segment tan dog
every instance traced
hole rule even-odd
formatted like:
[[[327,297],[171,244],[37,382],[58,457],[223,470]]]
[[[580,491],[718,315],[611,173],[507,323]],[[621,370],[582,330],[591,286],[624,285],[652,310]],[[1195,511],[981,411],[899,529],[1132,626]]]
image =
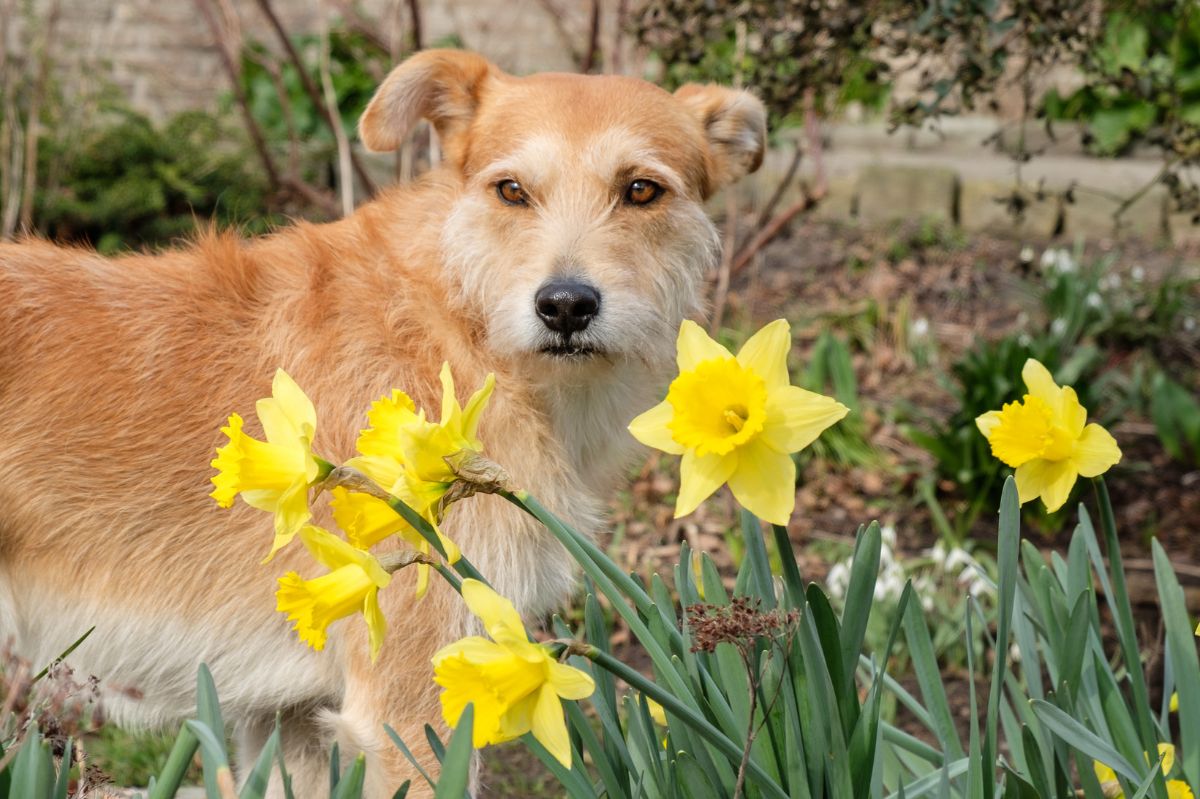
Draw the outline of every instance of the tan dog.
[[[717,236],[701,205],[715,190],[759,166],[764,144],[765,112],[751,95],[712,86],[689,85],[672,94],[633,78],[549,74],[512,78],[476,54],[430,50],[405,61],[386,79],[361,120],[361,139],[373,150],[393,150],[422,116],[437,127],[445,163],[414,186],[390,190],[340,222],[297,225],[249,243],[228,235],[203,235],[186,250],[113,258],[36,241],[0,246],[0,634],[36,663],[50,659],[92,624],[97,630],[70,659],[80,671],[102,677],[109,716],[126,725],[175,725],[193,713],[196,666],[209,664],[245,764],[270,733],[277,709],[285,715],[284,753],[299,797],[325,795],[328,744],[336,738],[343,754],[368,753],[368,796],[387,796],[411,770],[382,730],[388,722],[419,752],[425,723],[441,724],[429,656],[468,629],[462,602],[437,579],[425,600],[414,602],[410,569],[380,595],[391,629],[378,662],[372,664],[361,619],[334,624],[326,652],[306,649],[275,609],[276,577],[293,568],[310,577],[321,571],[296,543],[267,566],[259,565],[272,540],[270,518],[240,503],[224,512],[209,497],[209,463],[227,413],[240,412],[256,436],[251,410],[281,366],[311,395],[319,412],[315,450],[334,462],[349,458],[368,403],[397,386],[436,414],[439,365],[449,360],[463,397],[494,371],[497,389],[480,429],[487,451],[524,486],[584,531],[594,531],[635,444],[624,425],[653,403],[668,373],[678,323],[698,310],[698,285],[717,254]],[[445,529],[496,587],[534,619],[561,604],[573,590],[573,563],[553,538],[501,499],[479,496],[455,506]]]

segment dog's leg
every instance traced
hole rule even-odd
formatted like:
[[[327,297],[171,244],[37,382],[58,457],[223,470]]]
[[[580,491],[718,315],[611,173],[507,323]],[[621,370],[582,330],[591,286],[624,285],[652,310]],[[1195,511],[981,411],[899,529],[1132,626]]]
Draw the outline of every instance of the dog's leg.
[[[413,602],[410,575],[398,573],[396,582],[379,596],[390,628],[378,658],[372,662],[363,624],[351,624],[342,643],[345,680],[343,705],[338,712],[325,714],[347,763],[361,751],[367,758],[365,798],[389,799],[404,780],[411,780],[409,799],[425,799],[434,793],[388,736],[383,725],[391,725],[430,776],[437,779],[438,764],[426,741],[425,724],[431,724],[444,741],[448,738],[438,699],[440,689],[433,681],[432,655],[443,645],[461,637],[463,625],[462,604],[456,593],[436,576],[426,598]]]
[[[328,795],[331,733],[321,711],[313,706],[303,706],[284,711],[280,713],[282,755],[297,799],[319,799]],[[239,722],[234,730],[239,782],[243,781],[253,767],[275,727],[275,715],[265,715]],[[283,799],[284,794],[278,769],[273,767],[268,799]]]

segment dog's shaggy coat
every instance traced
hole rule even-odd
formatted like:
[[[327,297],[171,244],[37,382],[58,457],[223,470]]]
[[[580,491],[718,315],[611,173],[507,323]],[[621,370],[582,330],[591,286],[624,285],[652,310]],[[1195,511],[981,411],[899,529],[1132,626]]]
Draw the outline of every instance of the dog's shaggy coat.
[[[462,602],[436,578],[427,598],[414,602],[411,568],[380,595],[391,628],[379,660],[372,665],[360,618],[334,624],[326,652],[309,651],[275,610],[276,577],[293,568],[310,577],[320,571],[297,543],[263,566],[271,535],[270,518],[241,504],[223,511],[209,498],[208,465],[230,411],[247,416],[247,432],[260,435],[250,412],[280,366],[313,398],[319,415],[315,451],[334,462],[351,457],[367,404],[397,386],[436,414],[439,366],[449,360],[462,397],[494,371],[497,389],[480,429],[488,453],[549,506],[583,530],[593,531],[634,444],[624,425],[651,405],[669,372],[677,325],[698,310],[698,285],[716,257],[716,235],[700,204],[717,189],[758,166],[764,144],[764,109],[749,93],[692,85],[671,94],[636,79],[547,74],[516,79],[469,52],[427,51],[396,67],[361,119],[361,138],[373,150],[395,149],[422,116],[438,129],[445,162],[415,185],[389,190],[338,223],[295,225],[257,241],[206,233],[184,250],[107,259],[91,251],[31,240],[0,246],[0,637],[36,663],[46,662],[93,624],[96,632],[69,658],[78,670],[101,677],[108,714],[121,723],[172,726],[193,712],[197,664],[209,664],[244,763],[266,739],[279,709],[285,717],[284,754],[301,798],[321,794],[332,739],[345,755],[368,754],[368,796],[387,796],[410,771],[382,730],[388,722],[419,751],[424,723],[441,724],[429,656],[469,628]],[[573,564],[553,538],[501,499],[478,496],[453,507],[444,528],[497,588],[532,618],[559,605],[572,590]],[[567,277],[594,287],[602,299],[592,324],[565,343],[536,314],[533,294],[549,279]],[[645,206],[628,202],[628,185],[651,180],[663,193]],[[528,201],[510,206],[497,193],[498,183],[518,180]]]

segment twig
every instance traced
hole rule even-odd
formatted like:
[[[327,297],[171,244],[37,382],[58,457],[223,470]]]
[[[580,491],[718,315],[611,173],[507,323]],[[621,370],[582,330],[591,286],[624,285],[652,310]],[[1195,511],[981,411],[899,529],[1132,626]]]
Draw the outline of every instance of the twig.
[[[351,148],[341,124],[332,126],[338,155],[338,179],[342,216],[348,216],[354,211],[354,180],[351,164]],[[326,102],[330,108],[336,107],[336,94],[330,73],[330,41],[328,20],[322,16],[321,41],[321,52],[319,62],[319,73]]]
[[[424,48],[422,17],[420,6],[420,0],[407,0],[407,3],[412,31],[412,50],[420,50]]]
[[[279,171],[267,146],[262,132],[250,109],[249,102],[241,83],[240,72],[226,44],[223,26],[218,20],[210,4],[213,0],[193,0],[194,4],[204,17],[211,31],[225,71],[229,79],[238,105],[241,111],[246,128],[266,172],[270,184],[277,192],[283,184]]]
[[[60,13],[60,2],[54,0],[46,17],[42,33],[37,72],[29,102],[26,130],[24,160],[24,180],[17,228],[26,232],[31,231],[34,202],[37,186],[38,153],[41,127],[40,121],[41,109],[49,76],[51,41]]]
[[[315,108],[321,115],[335,137],[342,126],[336,103],[330,104],[326,102],[309,74],[299,54],[275,12],[269,0],[257,0],[257,5],[267,19],[297,73],[303,88]],[[349,157],[354,170],[363,186],[365,192],[369,197],[375,193],[376,187],[357,156],[352,150]]]
[[[625,30],[629,14],[629,0],[618,0],[613,36],[612,51],[609,63],[611,74],[622,74],[624,65],[622,48]]]
[[[353,4],[347,0],[333,0],[342,18],[344,24],[382,54],[389,56],[392,52],[392,43],[379,33],[378,26],[367,20],[356,10]]]
[[[738,275],[762,248],[780,234],[790,221],[798,215],[815,207],[824,199],[828,192],[828,183],[825,171],[819,121],[815,106],[815,94],[811,88],[806,90],[804,98],[804,126],[807,142],[807,147],[814,170],[814,184],[810,187],[805,187],[802,198],[781,212],[764,227],[739,251],[732,264],[732,275]]]
[[[580,71],[585,74],[593,71],[599,49],[599,40],[601,16],[600,11],[600,0],[592,0],[589,26],[588,43],[580,64]]]
[[[277,62],[252,50],[247,50],[245,55],[264,69],[270,79],[278,100],[289,138],[288,165],[288,175],[297,175],[299,169],[300,149],[300,144],[291,103],[286,87],[283,82],[282,71]]]
[[[787,188],[795,177],[802,162],[804,147],[798,140],[795,144],[793,156],[784,176],[777,185],[772,195],[763,208],[755,224],[755,233],[761,231],[770,220],[780,202]]]
[[[736,194],[733,187],[727,187],[726,192],[725,227],[723,239],[724,245],[718,270],[716,287],[714,293],[712,318],[709,327],[710,335],[715,337],[721,326],[727,300],[736,242],[738,208]]]

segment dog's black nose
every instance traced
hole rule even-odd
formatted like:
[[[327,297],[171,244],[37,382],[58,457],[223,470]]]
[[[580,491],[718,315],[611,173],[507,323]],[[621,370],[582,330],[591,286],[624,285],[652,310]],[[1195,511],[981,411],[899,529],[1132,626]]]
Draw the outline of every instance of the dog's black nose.
[[[538,315],[550,330],[565,335],[584,330],[599,311],[600,293],[593,287],[575,279],[561,279],[547,282],[535,294],[535,304]]]

